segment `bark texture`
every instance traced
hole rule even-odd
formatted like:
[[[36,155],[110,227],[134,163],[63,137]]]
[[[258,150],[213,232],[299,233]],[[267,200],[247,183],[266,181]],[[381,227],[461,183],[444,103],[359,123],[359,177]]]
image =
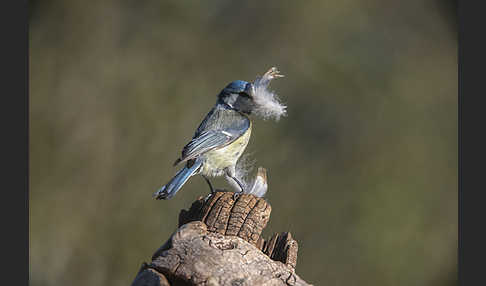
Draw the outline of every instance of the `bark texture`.
[[[196,200],[188,210],[181,210],[179,217],[179,229],[154,253],[151,264],[143,264],[131,286],[200,285],[310,285],[300,278],[295,272],[297,258],[298,244],[288,232],[275,234],[266,240],[261,237],[261,233],[269,221],[271,206],[262,198],[244,194],[234,200],[232,192],[217,192],[213,195]]]

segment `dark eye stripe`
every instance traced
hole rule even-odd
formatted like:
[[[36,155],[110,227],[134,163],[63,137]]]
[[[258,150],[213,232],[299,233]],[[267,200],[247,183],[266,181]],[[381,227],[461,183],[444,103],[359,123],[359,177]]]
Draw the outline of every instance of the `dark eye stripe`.
[[[239,95],[244,97],[251,98],[251,96],[244,92],[240,92]]]

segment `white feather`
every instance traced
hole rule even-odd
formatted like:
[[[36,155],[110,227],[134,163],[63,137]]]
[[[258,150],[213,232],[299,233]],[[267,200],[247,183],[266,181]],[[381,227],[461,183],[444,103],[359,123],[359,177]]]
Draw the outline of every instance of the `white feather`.
[[[243,184],[245,193],[254,195],[258,197],[263,197],[265,194],[268,188],[266,176],[266,170],[259,166],[257,174],[253,176],[251,175],[255,161],[251,159],[249,154],[244,154],[238,161],[235,168],[235,175],[238,180]]]
[[[255,160],[250,158],[250,154],[246,153],[248,154],[243,154],[238,161],[235,167],[235,174],[236,178],[240,180],[240,181],[244,186],[245,190],[249,189],[249,187],[251,187],[253,183],[251,178],[250,177],[250,173],[251,173],[253,169],[253,165],[255,164]]]
[[[273,67],[262,76],[256,79],[253,84],[253,99],[256,105],[253,110],[254,114],[261,117],[265,120],[270,118],[274,118],[277,122],[281,116],[286,116],[286,105],[282,104],[276,93],[275,93],[267,88],[271,80],[279,77],[283,77],[275,67]]]
[[[250,190],[249,188],[248,194],[252,194],[258,197],[263,197],[265,194],[268,188],[267,182],[266,181],[262,176],[258,175],[255,178],[255,179],[251,188]]]

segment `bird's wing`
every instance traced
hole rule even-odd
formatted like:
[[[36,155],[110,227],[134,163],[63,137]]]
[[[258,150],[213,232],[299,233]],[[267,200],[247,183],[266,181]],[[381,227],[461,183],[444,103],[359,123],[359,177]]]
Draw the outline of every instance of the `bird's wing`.
[[[175,165],[180,163],[194,158],[208,151],[226,146],[241,136],[240,132],[233,132],[222,130],[210,130],[201,132],[198,136],[194,138],[183,148],[182,155],[174,164]]]
[[[181,157],[175,161],[174,165],[197,157],[202,154],[211,150],[223,147],[234,141],[244,134],[250,128],[251,124],[248,117],[236,111],[227,109],[218,105],[210,111],[198,128],[192,140],[183,148]]]

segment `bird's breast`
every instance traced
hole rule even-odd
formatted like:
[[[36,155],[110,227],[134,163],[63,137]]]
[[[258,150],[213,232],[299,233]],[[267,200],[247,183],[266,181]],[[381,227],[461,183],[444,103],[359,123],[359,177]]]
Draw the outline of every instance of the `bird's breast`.
[[[223,174],[225,168],[236,165],[236,163],[241,156],[245,149],[248,144],[250,138],[251,132],[251,123],[250,126],[244,134],[237,139],[231,143],[221,148],[212,150],[204,154],[205,160],[203,165],[202,174],[209,176],[219,176]]]

